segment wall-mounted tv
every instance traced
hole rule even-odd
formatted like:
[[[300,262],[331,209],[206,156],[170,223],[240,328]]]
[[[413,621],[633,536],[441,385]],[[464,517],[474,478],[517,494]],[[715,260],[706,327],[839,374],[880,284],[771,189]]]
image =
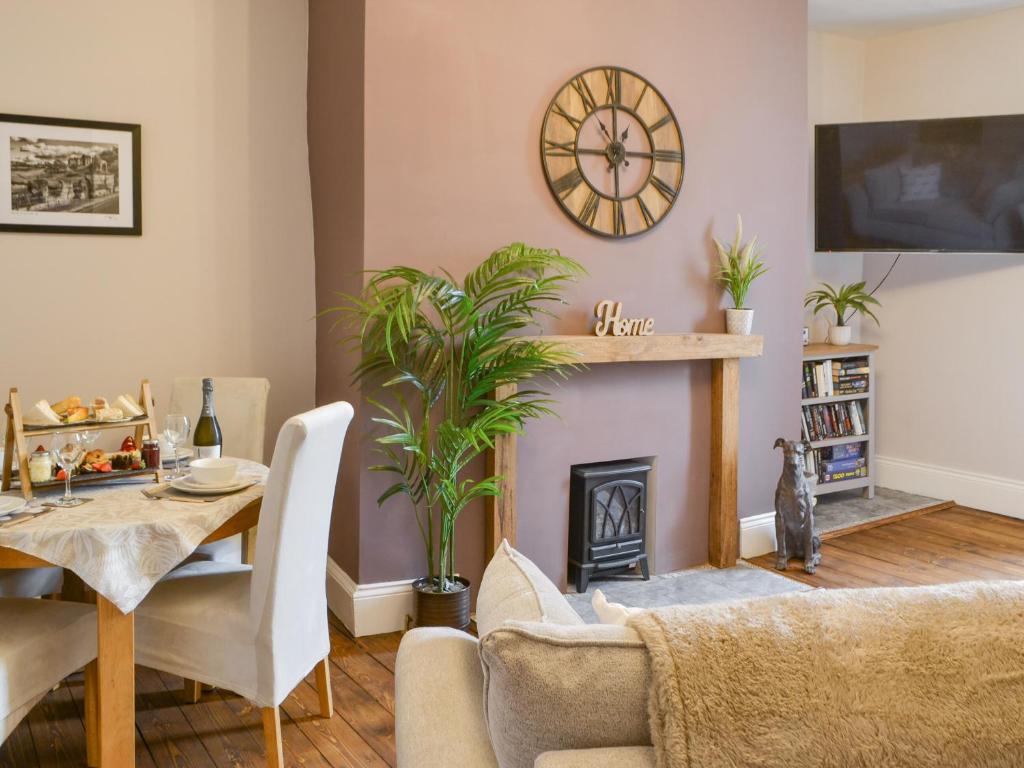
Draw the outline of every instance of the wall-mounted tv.
[[[817,251],[881,251],[1024,252],[1024,115],[818,125],[815,132],[815,245]]]

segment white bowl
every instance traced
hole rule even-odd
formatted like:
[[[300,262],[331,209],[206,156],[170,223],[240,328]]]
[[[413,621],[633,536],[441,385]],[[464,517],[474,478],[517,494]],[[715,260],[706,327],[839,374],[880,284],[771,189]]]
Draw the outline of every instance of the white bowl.
[[[192,480],[197,484],[202,485],[221,486],[230,484],[235,479],[238,469],[238,461],[228,458],[203,458],[191,461],[189,468]]]

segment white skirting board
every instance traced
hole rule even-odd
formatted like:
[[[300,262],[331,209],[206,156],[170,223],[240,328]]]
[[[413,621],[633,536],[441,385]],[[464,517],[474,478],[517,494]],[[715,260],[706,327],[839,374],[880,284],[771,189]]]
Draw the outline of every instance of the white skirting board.
[[[327,572],[327,593],[328,607],[355,637],[405,630],[407,615],[413,614],[412,580],[407,580],[366,584],[357,584],[336,562],[329,558]]]
[[[755,557],[772,552],[776,550],[775,511],[769,512],[740,519],[740,557],[745,559]]]
[[[959,504],[1010,517],[1024,519],[1024,481],[970,472],[891,457],[875,456],[878,485],[902,491],[955,501]]]

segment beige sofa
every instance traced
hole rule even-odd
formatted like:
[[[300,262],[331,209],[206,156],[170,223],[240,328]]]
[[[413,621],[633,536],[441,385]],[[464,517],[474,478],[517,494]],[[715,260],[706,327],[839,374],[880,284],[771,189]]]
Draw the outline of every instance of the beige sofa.
[[[702,766],[789,765],[900,766],[904,768],[1024,766],[1024,722],[1018,714],[1024,695],[1024,581],[985,581],[903,588],[824,590],[699,606],[674,606],[636,615],[627,627],[611,624],[585,625],[559,592],[530,561],[504,544],[483,576],[477,602],[478,639],[446,629],[418,629],[405,636],[398,653],[396,708],[398,763],[401,768],[480,766],[487,768],[655,767],[652,730],[665,764]]]
[[[650,675],[645,649],[634,631],[622,626],[585,624],[551,582],[529,560],[504,543],[482,578],[477,601],[477,625],[480,639],[450,628],[422,628],[409,631],[400,644],[396,667],[396,737],[399,768],[450,768],[459,767],[500,768],[654,768],[655,760],[647,723],[647,697]]]

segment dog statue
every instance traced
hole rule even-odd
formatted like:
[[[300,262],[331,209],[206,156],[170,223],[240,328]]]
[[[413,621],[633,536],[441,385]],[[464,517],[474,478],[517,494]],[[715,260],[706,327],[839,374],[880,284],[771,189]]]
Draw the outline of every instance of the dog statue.
[[[780,437],[775,441],[774,448],[784,448],[784,467],[777,486],[775,498],[775,520],[777,544],[776,569],[783,570],[787,569],[789,558],[803,558],[805,573],[813,574],[821,560],[819,535],[814,531],[814,495],[811,480],[813,475],[806,472],[806,453],[811,450],[809,443],[786,440]]]

